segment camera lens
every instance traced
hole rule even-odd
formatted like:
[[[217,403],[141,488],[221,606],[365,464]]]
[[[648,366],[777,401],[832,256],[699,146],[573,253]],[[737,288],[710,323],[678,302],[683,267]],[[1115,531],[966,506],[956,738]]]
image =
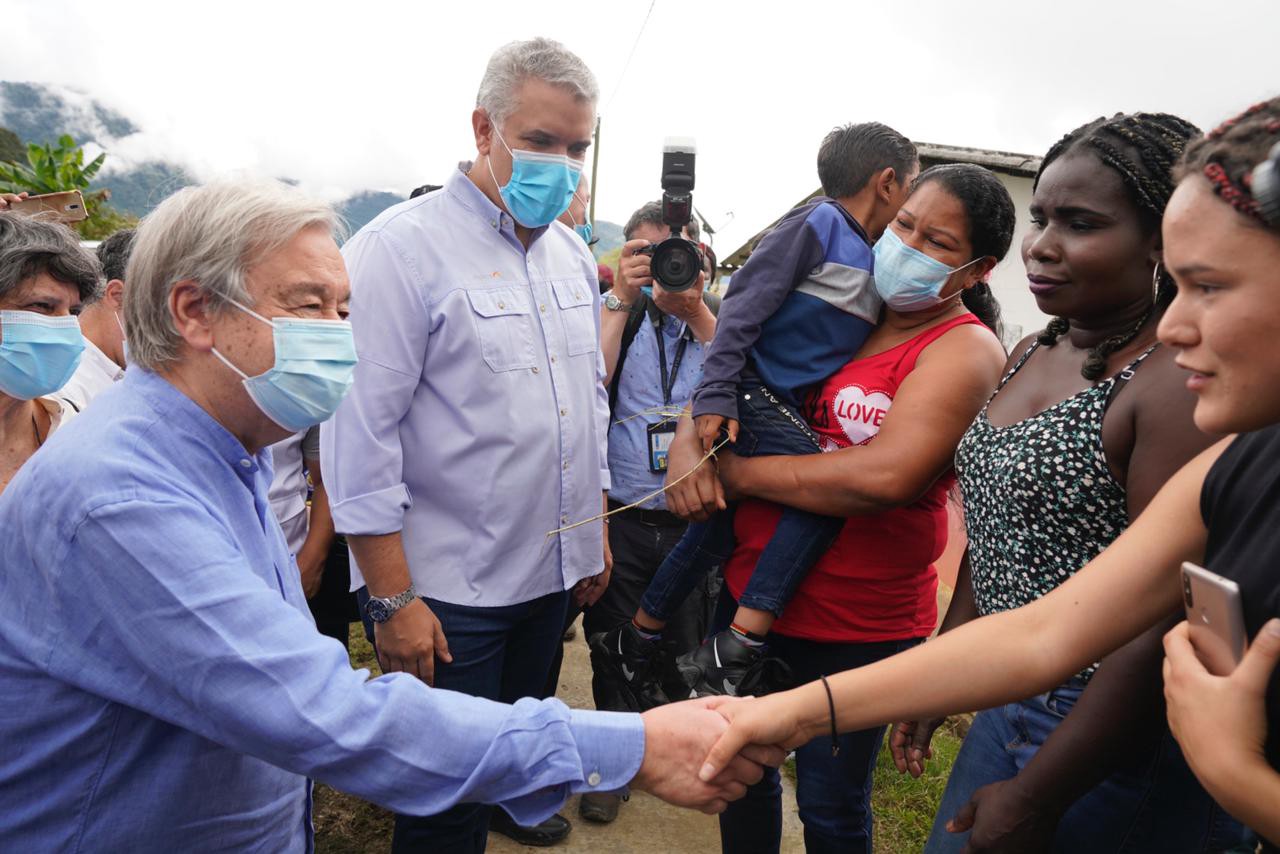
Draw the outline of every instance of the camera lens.
[[[651,265],[651,270],[654,277],[663,288],[669,291],[683,291],[693,286],[702,267],[701,256],[694,244],[681,238],[674,237],[663,241],[655,248]]]

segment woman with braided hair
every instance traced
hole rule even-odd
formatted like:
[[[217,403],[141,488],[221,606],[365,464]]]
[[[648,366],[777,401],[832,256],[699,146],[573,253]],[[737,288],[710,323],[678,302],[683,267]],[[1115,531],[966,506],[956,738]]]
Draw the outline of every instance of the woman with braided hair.
[[[1137,113],[1100,118],[1071,132],[1048,151],[1033,185],[1032,226],[1021,248],[1030,286],[1041,309],[1054,317],[1046,329],[1015,346],[1002,384],[957,450],[957,471],[964,494],[969,543],[943,633],[974,618],[1027,605],[1059,586],[1115,540],[1174,472],[1212,442],[1192,422],[1193,399],[1169,350],[1156,342],[1156,326],[1174,291],[1161,262],[1160,222],[1174,186],[1172,170],[1197,128],[1174,115]],[[977,850],[1114,851],[1149,824],[1162,828],[1145,850],[1157,851],[1201,833],[1201,843],[1185,850],[1218,851],[1239,836],[1240,829],[1218,811],[1182,760],[1164,722],[1159,679],[1161,635],[1175,622],[1171,619],[1102,662],[1085,668],[1046,694],[979,713],[959,755],[937,814],[927,852],[959,852],[971,840]],[[921,774],[931,734],[941,719],[895,726],[891,747],[900,770]]]
[[[1193,561],[1238,583],[1250,647],[1232,674],[1212,675],[1201,662],[1183,621],[1164,636],[1164,687],[1169,725],[1197,779],[1221,807],[1265,838],[1263,851],[1280,852],[1280,604],[1280,274],[1280,218],[1273,215],[1280,199],[1255,197],[1251,175],[1275,174],[1275,164],[1259,167],[1280,140],[1280,97],[1259,105],[1188,147],[1163,218],[1162,259],[1178,288],[1157,329],[1161,346],[1134,375],[1106,419],[1150,377],[1157,358],[1173,356],[1186,388],[1195,395],[1194,424],[1207,434],[1227,435],[1174,473],[1115,542],[1057,587],[1021,607],[993,612],[897,657],[722,711],[732,725],[709,755],[702,777],[711,778],[742,744],[768,742],[788,746],[816,736],[860,729],[894,717],[923,719],[961,708],[988,708],[1041,690],[1044,707],[1056,706],[1063,678],[1103,659],[1083,697],[1036,756],[1041,759],[1101,686],[1118,654],[1181,608],[1180,564]],[[1149,851],[1254,850],[1215,836],[1221,822],[1196,817],[1194,801],[1163,802],[1159,784],[1149,791],[1149,821],[1133,826],[1125,839],[1067,847],[1079,851]],[[1061,154],[1045,167],[1036,190],[1038,229],[1024,250],[1035,277],[1056,254],[1040,246],[1061,206],[1078,206],[1066,189],[1083,192],[1087,184],[1068,182],[1054,172],[1071,155]],[[1007,826],[994,845],[971,838],[971,850],[1060,850],[1068,811],[1051,846],[1018,834],[1041,807],[1033,803],[1022,826]],[[1079,313],[1056,295],[1053,307],[1072,324],[1053,348],[1037,347],[1026,366],[1070,342]],[[1132,733],[1122,743],[1095,729],[1111,752],[1129,761],[1142,753]],[[1008,410],[995,405],[1025,376],[1020,372],[995,398],[985,419],[995,425],[1008,423]],[[1029,712],[1007,718],[1017,730],[1006,745],[1014,751],[1035,725]],[[1130,709],[1115,704],[1108,710],[1118,729],[1131,725]],[[1127,465],[1131,500],[1139,457],[1137,443]],[[1112,463],[1104,425],[1098,459]],[[1034,449],[1012,466],[1033,469]],[[1122,353],[1128,343],[1111,353],[1105,376]],[[976,796],[978,817],[988,807],[980,790]],[[1134,424],[1141,440],[1144,416],[1138,412]],[[1033,576],[1037,565],[1028,560],[1021,572]],[[1180,421],[1179,411],[1151,415]],[[1089,753],[1092,746],[1076,738],[1075,748]],[[1064,470],[1058,480],[1068,485],[1075,476]],[[1100,497],[1094,512],[1107,512]]]

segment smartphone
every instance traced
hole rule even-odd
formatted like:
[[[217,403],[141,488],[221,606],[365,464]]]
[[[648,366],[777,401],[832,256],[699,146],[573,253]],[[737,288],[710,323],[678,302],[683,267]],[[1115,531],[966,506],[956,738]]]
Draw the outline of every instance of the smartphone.
[[[38,216],[43,215],[62,223],[80,222],[88,218],[81,191],[71,191],[31,196],[24,200],[11,203],[10,210],[24,216]]]
[[[1190,638],[1200,660],[1209,672],[1219,676],[1229,675],[1242,660],[1247,646],[1247,633],[1245,625],[1240,591],[1237,583],[1189,562],[1183,562],[1182,567],[1183,594]]]

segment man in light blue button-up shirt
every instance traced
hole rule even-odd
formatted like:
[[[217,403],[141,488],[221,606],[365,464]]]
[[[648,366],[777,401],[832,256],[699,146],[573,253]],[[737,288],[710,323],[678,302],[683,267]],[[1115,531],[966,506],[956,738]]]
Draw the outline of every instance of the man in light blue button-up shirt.
[[[591,142],[597,93],[594,77],[580,59],[557,43],[539,39],[505,45],[489,61],[472,119],[478,153],[474,162],[461,163],[440,189],[390,208],[358,232],[342,249],[352,278],[352,316],[360,362],[352,392],[322,432],[322,463],[336,527],[351,543],[353,585],[367,584],[378,655],[384,669],[411,672],[436,685],[507,702],[541,693],[558,645],[571,596],[590,604],[604,591],[608,561],[602,521],[574,524],[600,516],[609,484],[607,450],[608,401],[599,344],[599,301],[596,264],[579,236],[555,219],[568,208]],[[454,851],[485,831],[488,810],[463,806],[442,817],[397,820],[396,845]],[[568,833],[562,818],[550,835]]]
[[[131,366],[125,378],[32,456],[0,498],[0,852],[310,851],[311,777],[408,814],[434,814],[462,802],[500,803],[515,818],[532,824],[551,815],[570,793],[636,784],[681,803],[715,810],[761,775],[745,758],[731,778],[704,787],[696,776],[725,719],[702,704],[673,705],[642,716],[571,711],[555,699],[507,705],[434,688],[402,672],[369,681],[367,671],[353,671],[342,645],[318,634],[307,609],[297,569],[269,504],[270,446],[299,427],[277,424],[282,402],[307,403],[318,421],[334,401],[304,380],[323,372],[325,350],[287,335],[289,327],[342,342],[349,285],[332,233],[333,211],[283,188],[239,183],[185,189],[161,204],[139,227],[126,308]],[[782,757],[775,751],[754,755],[772,762]]]

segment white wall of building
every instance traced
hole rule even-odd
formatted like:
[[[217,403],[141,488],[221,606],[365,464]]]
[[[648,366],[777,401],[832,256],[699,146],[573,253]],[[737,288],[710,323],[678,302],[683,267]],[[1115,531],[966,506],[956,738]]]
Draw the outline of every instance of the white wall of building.
[[[1006,257],[994,270],[990,280],[994,294],[1001,304],[1006,331],[1006,346],[1010,347],[1023,337],[1044,327],[1050,318],[1040,311],[1029,289],[1021,256],[1022,241],[1030,226],[1029,210],[1032,190],[1032,179],[997,173],[1011,196],[1017,213],[1017,220],[1012,244]]]

